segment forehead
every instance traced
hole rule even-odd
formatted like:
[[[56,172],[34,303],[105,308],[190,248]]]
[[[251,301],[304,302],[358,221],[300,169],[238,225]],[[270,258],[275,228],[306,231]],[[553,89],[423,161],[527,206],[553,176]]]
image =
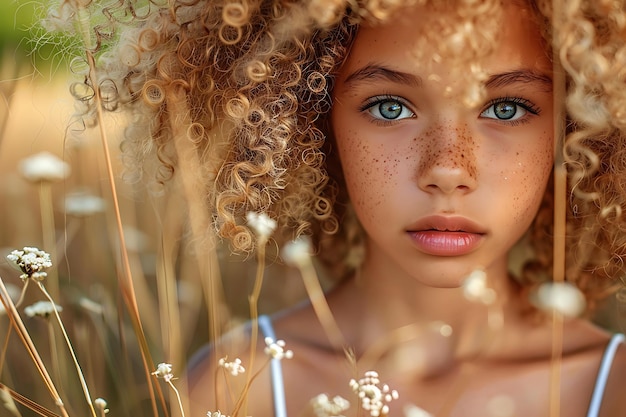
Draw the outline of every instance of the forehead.
[[[424,6],[405,6],[395,11],[383,22],[372,22],[363,24],[357,34],[348,61],[367,59],[397,59],[410,60],[424,67],[428,63],[437,63],[446,61],[450,64],[456,62],[465,70],[469,70],[468,66],[475,62],[484,63],[494,57],[500,60],[526,61],[534,66],[544,63],[548,53],[547,44],[543,38],[536,10],[529,1],[517,0],[505,3],[498,2],[489,8],[482,9],[457,6],[457,2],[445,0]]]

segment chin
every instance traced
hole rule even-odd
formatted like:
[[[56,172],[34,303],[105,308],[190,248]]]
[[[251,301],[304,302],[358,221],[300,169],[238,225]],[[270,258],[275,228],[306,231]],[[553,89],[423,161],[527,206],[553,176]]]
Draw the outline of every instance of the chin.
[[[412,278],[420,284],[426,287],[445,289],[453,289],[460,288],[465,280],[476,268],[471,268],[466,266],[456,265],[445,265],[447,266],[421,268],[411,273]],[[444,262],[450,263],[452,261],[448,260]]]

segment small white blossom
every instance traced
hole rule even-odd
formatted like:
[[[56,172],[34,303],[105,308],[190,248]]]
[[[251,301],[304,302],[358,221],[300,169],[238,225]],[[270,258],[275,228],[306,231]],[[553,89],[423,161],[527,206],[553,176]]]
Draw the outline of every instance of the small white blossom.
[[[206,415],[208,416],[206,417],[230,417],[225,414],[222,414],[219,410],[214,412],[208,411]]]
[[[85,297],[81,297],[78,302],[79,305],[86,310],[93,313],[98,315],[102,315],[104,313],[104,309],[102,305],[92,300]]]
[[[153,372],[152,371],[152,375],[163,378],[165,381],[169,383],[174,377],[173,373],[172,372],[172,365],[167,363],[159,363],[157,366],[157,370]]]
[[[572,284],[568,283],[547,282],[542,284],[531,296],[530,300],[539,309],[549,312],[556,311],[566,317],[577,317],[586,309],[586,299],[582,292]]]
[[[123,230],[125,242],[127,250],[134,252],[140,252],[145,251],[149,244],[150,239],[146,233],[134,227],[130,226],[124,225]]]
[[[63,310],[61,306],[54,304],[48,301],[39,301],[24,308],[24,313],[29,317],[33,317],[37,316],[40,317],[47,318],[54,313],[55,307],[58,313]]]
[[[407,417],[432,417],[434,416],[423,409],[417,406],[412,404],[409,404],[404,407],[404,416]]]
[[[64,179],[70,174],[70,166],[65,162],[53,154],[44,151],[22,160],[20,164],[20,169],[23,176],[28,180],[33,182],[50,181],[59,181]]]
[[[105,200],[100,197],[90,194],[85,191],[77,191],[66,195],[64,205],[65,213],[69,215],[78,216],[88,216],[99,213],[104,211],[106,205]]]
[[[399,398],[397,390],[391,390],[387,384],[380,386],[380,380],[377,372],[373,371],[367,371],[362,379],[357,381],[354,379],[350,379],[350,386],[360,400],[362,408],[370,413],[372,417],[386,416],[390,413],[388,403]]]
[[[320,394],[314,398],[310,402],[316,417],[344,417],[342,412],[348,410],[351,404],[345,399],[339,396],[336,396],[331,399],[325,394]]]
[[[282,251],[282,257],[286,263],[295,266],[299,266],[306,262],[310,259],[311,244],[309,238],[302,237],[286,244]]]
[[[290,350],[284,350],[285,344],[284,340],[280,340],[274,341],[271,337],[266,337],[265,340],[266,346],[264,350],[265,354],[275,359],[281,360],[282,358],[291,359],[293,356],[293,352]]]
[[[481,269],[476,269],[470,273],[470,274],[464,281],[462,285],[464,295],[467,300],[474,302],[479,302],[489,306],[494,303],[496,298],[496,294],[495,291],[487,286],[487,275],[485,271]]]
[[[24,247],[23,250],[13,250],[6,258],[19,269],[23,274],[19,277],[23,280],[30,278],[40,281],[47,277],[47,273],[43,269],[51,267],[52,265],[49,254],[37,248],[31,247]]]
[[[245,373],[245,368],[241,365],[242,361],[238,358],[231,362],[227,362],[227,358],[222,358],[218,360],[218,365],[228,371],[231,375],[236,376],[240,374]]]
[[[104,412],[105,414],[109,412],[109,409],[105,407],[107,407],[107,402],[102,398],[97,398],[94,400],[94,404],[97,409],[102,410],[103,414]]]
[[[277,224],[275,220],[271,219],[268,215],[264,213],[248,212],[246,216],[247,221],[250,226],[255,232],[258,237],[260,242],[265,243],[269,238],[276,228]]]

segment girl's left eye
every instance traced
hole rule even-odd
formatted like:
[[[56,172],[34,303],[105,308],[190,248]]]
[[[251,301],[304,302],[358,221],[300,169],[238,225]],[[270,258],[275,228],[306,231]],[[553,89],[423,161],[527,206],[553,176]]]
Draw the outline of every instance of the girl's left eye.
[[[515,121],[521,119],[529,113],[537,115],[539,111],[533,107],[531,103],[527,103],[526,100],[520,99],[504,99],[506,100],[497,101],[490,103],[486,109],[481,113],[481,117],[505,121]]]
[[[415,115],[400,99],[392,97],[375,97],[363,106],[362,111],[366,111],[373,117],[378,120],[387,121],[399,120],[407,118],[414,117]]]

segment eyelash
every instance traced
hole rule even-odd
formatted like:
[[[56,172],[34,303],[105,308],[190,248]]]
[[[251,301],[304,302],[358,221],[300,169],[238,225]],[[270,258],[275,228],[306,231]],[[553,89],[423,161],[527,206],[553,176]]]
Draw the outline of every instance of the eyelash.
[[[491,100],[485,105],[481,111],[481,114],[491,107],[497,104],[504,103],[513,103],[521,107],[533,115],[539,115],[542,110],[530,101],[526,99],[519,97],[500,97],[495,99]],[[525,118],[509,121],[503,119],[498,121],[498,122],[516,126],[522,123],[527,123],[529,118],[523,117]]]
[[[407,102],[404,98],[389,94],[384,94],[371,97],[372,98],[367,99],[365,103],[359,107],[359,111],[362,113],[375,106],[388,101],[396,101],[413,113],[414,113]],[[376,117],[369,116],[369,119],[375,124],[382,126],[387,126],[397,122],[403,119],[392,119],[388,120],[375,118]]]

